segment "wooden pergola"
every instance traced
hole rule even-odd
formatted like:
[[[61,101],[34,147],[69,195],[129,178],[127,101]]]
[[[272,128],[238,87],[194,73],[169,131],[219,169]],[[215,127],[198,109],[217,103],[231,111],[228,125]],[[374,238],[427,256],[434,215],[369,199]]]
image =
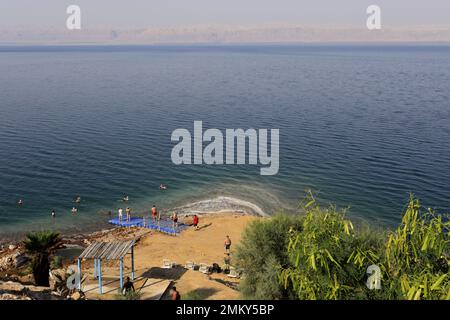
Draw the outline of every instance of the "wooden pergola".
[[[94,259],[94,277],[98,277],[99,289],[99,293],[102,294],[102,277],[101,260],[120,260],[120,288],[123,289],[123,259],[127,254],[131,253],[131,277],[134,282],[134,250],[135,240],[130,240],[126,241],[100,242],[94,242],[85,249],[78,258],[77,262],[80,279],[82,279],[81,274],[81,259]],[[81,280],[78,285],[78,289],[81,290]]]

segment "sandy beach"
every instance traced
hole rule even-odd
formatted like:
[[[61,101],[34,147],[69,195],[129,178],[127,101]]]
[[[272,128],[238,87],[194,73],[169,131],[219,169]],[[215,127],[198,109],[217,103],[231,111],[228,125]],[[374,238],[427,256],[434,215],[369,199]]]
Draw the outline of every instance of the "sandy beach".
[[[233,253],[241,238],[242,232],[247,224],[258,217],[239,213],[228,212],[217,214],[212,214],[200,216],[200,222],[198,231],[191,227],[184,231],[178,236],[172,236],[153,231],[149,231],[138,228],[133,228],[126,230],[119,230],[121,239],[130,239],[134,237],[140,237],[135,249],[135,266],[137,278],[163,279],[170,280],[178,289],[182,297],[188,293],[194,291],[207,299],[239,299],[240,295],[236,288],[240,280],[231,278],[223,274],[216,274],[206,275],[197,271],[180,268],[189,261],[211,265],[216,263],[223,267],[224,259],[224,236],[229,235],[232,241],[231,252],[231,266],[233,262]],[[161,269],[164,258],[177,263],[180,267],[172,269]],[[117,276],[117,264],[109,264],[104,271],[105,275]],[[95,240],[109,241],[118,238],[114,231],[107,233]],[[108,294],[100,296],[94,293],[92,297],[105,299],[114,298]],[[125,262],[125,273],[130,273],[130,263]],[[93,273],[92,265],[83,272]],[[189,223],[191,218],[187,217],[182,219]]]
[[[87,235],[62,236],[64,248],[74,246],[86,248],[93,241],[136,240],[135,253],[135,289],[142,293],[141,299],[168,299],[168,288],[175,285],[182,297],[201,297],[201,299],[241,299],[238,289],[239,279],[230,277],[222,273],[203,274],[197,270],[189,270],[184,267],[186,262],[190,261],[196,264],[204,263],[210,265],[216,263],[223,268],[225,255],[224,248],[224,240],[228,234],[231,239],[231,266],[233,266],[233,257],[242,235],[244,229],[252,220],[264,218],[237,212],[223,212],[219,213],[200,215],[198,231],[191,225],[177,236],[169,235],[144,228],[134,227],[130,228],[114,227]],[[119,285],[119,262],[106,262],[101,266],[104,279],[103,295],[98,293],[98,283],[94,276],[93,262],[85,259],[82,264],[83,289],[87,299],[116,299]],[[12,250],[3,250],[2,257],[13,256],[22,251],[20,243],[16,243],[16,248]],[[124,261],[124,277],[131,275],[131,260],[128,256]],[[161,269],[164,258],[176,263],[177,267],[170,269]],[[64,269],[76,263],[76,256],[64,262]],[[191,216],[180,217],[180,221],[190,225],[192,221]],[[32,280],[30,276],[21,276],[19,281],[31,284]],[[14,275],[14,269],[10,269],[7,273]],[[1,274],[5,275],[6,271]]]

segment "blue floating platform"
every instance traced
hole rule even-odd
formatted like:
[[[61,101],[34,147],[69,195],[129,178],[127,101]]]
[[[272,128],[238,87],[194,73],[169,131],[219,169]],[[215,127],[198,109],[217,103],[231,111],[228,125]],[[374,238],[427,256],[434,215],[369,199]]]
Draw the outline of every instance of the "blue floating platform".
[[[160,220],[158,225],[154,223],[150,217],[146,219],[142,218],[135,217],[128,220],[124,219],[119,221],[119,218],[115,218],[108,221],[108,223],[121,227],[142,227],[146,228],[160,232],[173,235],[177,235],[183,230],[187,228],[187,225],[183,224],[184,223],[179,223],[177,229],[173,229],[172,226],[173,225],[171,220]]]

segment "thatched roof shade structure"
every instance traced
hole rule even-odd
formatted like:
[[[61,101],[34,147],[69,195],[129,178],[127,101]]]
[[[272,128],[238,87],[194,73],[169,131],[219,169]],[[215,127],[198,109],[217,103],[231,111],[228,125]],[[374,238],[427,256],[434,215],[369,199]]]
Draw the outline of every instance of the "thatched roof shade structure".
[[[123,288],[123,259],[127,254],[131,254],[131,270],[132,280],[134,280],[134,250],[135,240],[128,240],[126,241],[98,242],[94,242],[85,249],[78,258],[78,270],[81,279],[81,259],[94,259],[94,277],[98,277],[99,283],[99,292],[102,293],[102,281],[101,260],[120,260],[120,287]],[[81,291],[81,280],[78,287]]]

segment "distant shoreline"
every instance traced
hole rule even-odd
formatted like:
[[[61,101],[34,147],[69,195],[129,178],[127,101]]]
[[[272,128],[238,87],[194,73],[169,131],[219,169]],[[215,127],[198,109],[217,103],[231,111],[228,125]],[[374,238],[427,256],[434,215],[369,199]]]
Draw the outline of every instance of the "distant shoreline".
[[[373,42],[450,42],[450,26],[446,25],[426,26],[401,26],[383,25],[381,30],[368,30],[364,24],[343,26],[323,26],[288,24],[280,24],[244,25],[210,25],[159,27],[125,28],[115,28],[111,26],[86,28],[72,31],[66,29],[62,26],[54,27],[4,27],[0,32],[0,43],[29,44],[106,44],[125,45],[129,44],[142,45],[181,44],[203,44],[262,43],[316,43]]]
[[[206,48],[208,47],[212,48],[231,47],[274,46],[272,47],[281,46],[291,47],[300,46],[315,46],[319,47],[324,46],[352,46],[371,47],[386,46],[397,47],[409,46],[413,47],[442,46],[450,46],[450,39],[443,41],[432,41],[434,40],[425,41],[396,40],[388,41],[311,41],[261,42],[178,42],[156,43],[146,43],[132,42],[128,43],[92,42],[59,43],[45,42],[32,42],[28,43],[14,42],[0,42],[0,48],[29,48],[33,47],[52,48],[100,47],[111,48],[118,48],[159,47],[163,48],[178,47]]]

